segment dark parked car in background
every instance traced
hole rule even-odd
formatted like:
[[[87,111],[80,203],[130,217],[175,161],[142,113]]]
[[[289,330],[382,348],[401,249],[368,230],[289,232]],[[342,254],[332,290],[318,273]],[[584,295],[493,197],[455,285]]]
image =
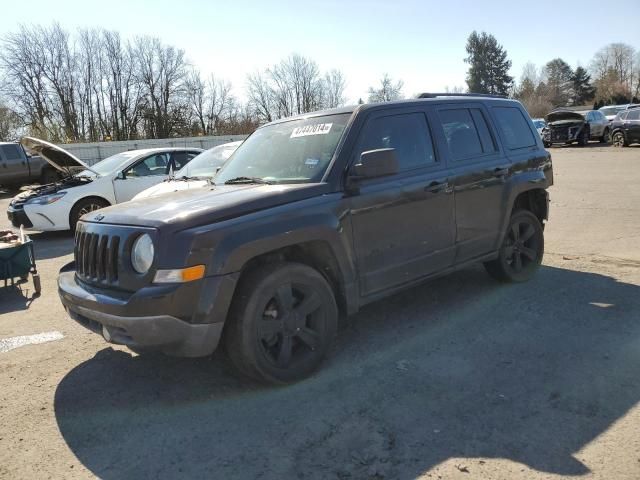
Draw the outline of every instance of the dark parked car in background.
[[[312,373],[320,365],[336,333],[339,314],[353,313],[366,304],[430,278],[482,261],[491,276],[509,283],[529,280],[540,267],[544,250],[544,223],[548,217],[548,187],[553,184],[551,156],[545,149],[525,109],[518,101],[469,95],[445,96],[424,93],[421,99],[347,107],[278,120],[255,130],[214,177],[215,188],[202,188],[124,203],[84,215],[76,232],[75,263],[64,268],[58,279],[60,298],[71,318],[111,342],[125,345],[135,351],[156,350],[179,356],[207,356],[221,344],[239,371],[267,382],[282,383],[298,380]]]
[[[554,144],[566,144],[577,143],[581,146],[586,146],[589,140],[597,140],[603,143],[608,143],[610,136],[610,125],[606,118],[600,111],[594,110],[580,112],[564,109],[556,109],[548,114],[545,118],[547,125],[543,131],[543,141],[546,148]]]
[[[617,147],[629,146],[631,144],[636,143],[640,143],[640,106],[635,108],[626,110],[619,113],[611,124],[612,140],[613,145]]]
[[[598,111],[604,114],[607,119],[610,123],[614,120],[617,114],[624,112],[625,110],[637,107],[640,107],[640,104],[624,104],[622,105],[610,105],[604,106],[599,108]]]

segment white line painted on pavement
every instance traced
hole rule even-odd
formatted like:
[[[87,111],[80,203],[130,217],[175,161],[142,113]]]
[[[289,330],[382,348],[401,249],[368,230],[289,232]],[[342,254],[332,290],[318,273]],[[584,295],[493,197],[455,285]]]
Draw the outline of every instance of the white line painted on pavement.
[[[64,336],[60,331],[52,331],[50,332],[45,332],[38,334],[12,337],[3,339],[0,339],[0,354],[23,346],[34,344],[39,344],[62,339]]]

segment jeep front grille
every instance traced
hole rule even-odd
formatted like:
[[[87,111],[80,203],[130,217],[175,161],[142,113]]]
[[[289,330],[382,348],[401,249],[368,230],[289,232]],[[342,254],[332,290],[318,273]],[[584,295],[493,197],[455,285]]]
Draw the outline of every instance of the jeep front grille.
[[[97,233],[91,233],[78,229],[76,234],[74,254],[76,263],[76,271],[78,276],[83,279],[92,282],[97,282],[111,284],[118,281],[118,261],[120,241],[120,237],[113,235],[101,235]]]

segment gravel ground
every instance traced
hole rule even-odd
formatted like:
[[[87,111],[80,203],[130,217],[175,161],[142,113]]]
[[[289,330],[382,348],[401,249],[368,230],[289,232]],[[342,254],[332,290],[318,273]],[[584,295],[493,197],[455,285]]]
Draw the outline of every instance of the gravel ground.
[[[616,150],[591,144],[590,148],[554,148],[555,175],[544,265],[534,281],[523,285],[500,285],[488,278],[481,267],[471,268],[373,304],[347,320],[329,359],[317,375],[296,385],[278,388],[259,386],[236,376],[222,358],[190,360],[136,355],[107,343],[68,320],[58,300],[55,283],[57,270],[73,256],[70,234],[33,234],[43,286],[43,296],[33,299],[30,282],[15,289],[0,289],[0,339],[61,331],[64,338],[0,352],[0,478],[85,478],[344,479],[435,478],[530,479],[578,476],[606,479],[640,479],[640,380],[640,247],[640,148]],[[6,209],[11,193],[0,194],[0,212]],[[7,224],[0,214],[0,229]]]

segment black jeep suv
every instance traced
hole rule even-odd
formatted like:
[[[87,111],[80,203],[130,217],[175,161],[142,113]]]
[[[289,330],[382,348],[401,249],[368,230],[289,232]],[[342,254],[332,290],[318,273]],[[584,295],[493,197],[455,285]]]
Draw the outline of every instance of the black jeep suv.
[[[222,343],[236,367],[249,376],[280,384],[304,378],[319,366],[335,335],[339,313],[352,314],[363,305],[430,278],[482,261],[490,275],[504,281],[526,281],[537,271],[543,257],[543,224],[548,214],[548,188],[553,182],[551,159],[524,108],[516,101],[484,96],[423,94],[419,99],[336,109],[279,120],[261,127],[244,142],[221,169],[210,187],[125,203],[85,215],[76,227],[75,261],[60,272],[59,297],[72,318],[114,343],[125,345],[137,352],[156,350],[179,356],[206,356]]]

